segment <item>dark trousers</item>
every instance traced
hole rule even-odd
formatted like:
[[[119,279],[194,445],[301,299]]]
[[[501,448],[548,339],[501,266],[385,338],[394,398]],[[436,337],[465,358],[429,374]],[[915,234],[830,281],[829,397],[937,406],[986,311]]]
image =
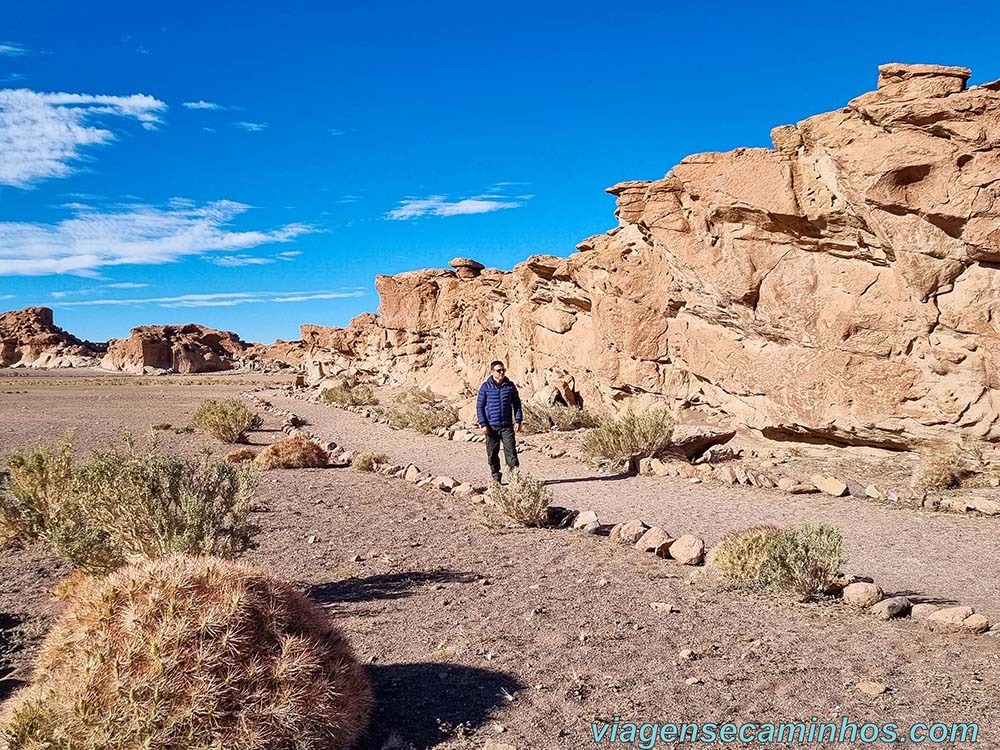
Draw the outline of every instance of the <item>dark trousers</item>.
[[[492,477],[496,482],[501,480],[501,467],[499,457],[500,445],[503,444],[505,461],[508,467],[513,470],[519,466],[514,429],[513,425],[498,428],[488,427],[486,442],[487,455]]]

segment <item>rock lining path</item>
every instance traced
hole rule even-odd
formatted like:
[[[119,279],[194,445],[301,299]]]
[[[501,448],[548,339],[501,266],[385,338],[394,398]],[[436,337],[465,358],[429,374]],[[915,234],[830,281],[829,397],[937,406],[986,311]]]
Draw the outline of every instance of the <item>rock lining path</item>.
[[[849,573],[872,576],[888,594],[908,594],[916,600],[953,602],[971,605],[995,621],[1000,618],[1000,519],[893,508],[849,498],[835,498],[817,494],[789,496],[782,492],[713,483],[691,484],[686,479],[637,476],[602,476],[586,465],[569,457],[551,459],[533,451],[521,454],[521,464],[534,475],[548,479],[557,504],[579,510],[595,509],[603,523],[615,523],[639,517],[676,535],[691,533],[703,537],[710,549],[730,530],[765,524],[784,525],[824,520],[839,527],[844,534]],[[407,430],[394,430],[355,413],[288,396],[276,390],[257,394],[305,419],[318,437],[335,441],[351,451],[382,451],[397,464],[415,463],[424,471],[485,485],[489,478],[483,444],[456,442]]]

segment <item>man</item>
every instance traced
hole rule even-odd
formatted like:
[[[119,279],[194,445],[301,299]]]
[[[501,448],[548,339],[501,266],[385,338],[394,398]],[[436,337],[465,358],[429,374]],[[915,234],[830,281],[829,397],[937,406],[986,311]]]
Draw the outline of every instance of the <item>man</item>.
[[[491,375],[480,388],[477,400],[477,420],[486,438],[487,456],[493,480],[499,483],[502,478],[499,456],[500,444],[503,444],[505,461],[509,469],[516,469],[519,465],[514,433],[520,432],[523,417],[521,401],[516,386],[506,378],[506,368],[502,361],[495,361],[490,364]]]

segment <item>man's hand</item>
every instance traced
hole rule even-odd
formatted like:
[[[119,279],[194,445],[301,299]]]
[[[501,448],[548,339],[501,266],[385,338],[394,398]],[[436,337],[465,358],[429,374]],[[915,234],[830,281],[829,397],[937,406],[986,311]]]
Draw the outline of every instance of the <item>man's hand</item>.
[[[482,427],[481,431],[484,436],[487,436],[489,433],[489,428],[487,427]]]
[[[522,422],[521,424],[520,422],[516,424],[515,429],[516,432],[519,433],[522,431]]]

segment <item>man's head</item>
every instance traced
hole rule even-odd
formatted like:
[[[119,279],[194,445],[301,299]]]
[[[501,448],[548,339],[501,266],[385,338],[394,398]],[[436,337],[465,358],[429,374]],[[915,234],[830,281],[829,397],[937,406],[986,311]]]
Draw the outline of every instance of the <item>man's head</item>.
[[[506,369],[504,364],[502,361],[496,360],[490,364],[491,375],[495,382],[500,383],[505,377]]]

